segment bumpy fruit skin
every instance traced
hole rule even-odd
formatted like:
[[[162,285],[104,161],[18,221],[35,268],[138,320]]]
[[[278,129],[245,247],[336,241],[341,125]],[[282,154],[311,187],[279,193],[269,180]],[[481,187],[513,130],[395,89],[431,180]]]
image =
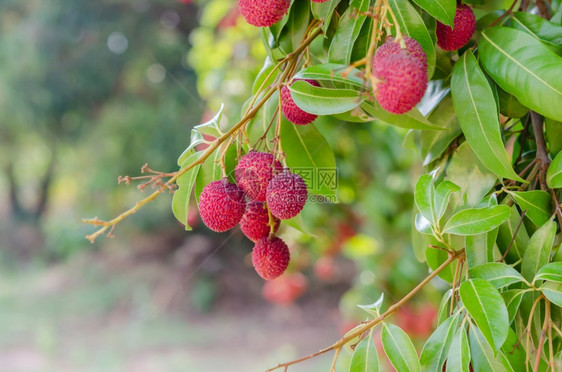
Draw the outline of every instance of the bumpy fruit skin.
[[[299,125],[306,125],[312,123],[317,117],[317,115],[309,113],[305,111],[298,107],[291,97],[290,90],[287,86],[283,86],[281,90],[281,99],[282,111],[284,115],[291,123]],[[292,82],[299,80],[303,80],[316,87],[320,86],[318,82],[314,80],[306,79],[296,79]]]
[[[237,186],[231,183],[226,179],[215,181],[204,187],[199,199],[199,210],[202,220],[208,228],[214,231],[219,232],[227,231],[237,225],[240,221],[246,209],[246,200],[243,191]]]
[[[271,212],[274,216],[280,219],[289,219],[298,215],[306,203],[308,192],[306,184],[300,175],[294,174],[288,171],[276,175],[270,182],[267,188],[266,199]]]
[[[239,224],[242,231],[246,237],[255,242],[263,237],[267,237],[270,233],[269,218],[269,213],[264,203],[254,201],[249,203],[245,212]],[[275,223],[274,232],[277,232],[281,221],[273,216]]]
[[[468,6],[463,4],[457,7],[457,10],[455,16],[453,29],[450,27],[439,22],[437,22],[436,34],[437,36],[437,43],[443,50],[450,51],[456,50],[462,47],[468,43],[476,28],[476,22],[473,10]]]
[[[405,52],[400,53],[388,56],[377,63],[374,67],[374,75],[383,82],[376,87],[375,95],[382,108],[392,113],[401,114],[409,111],[420,101],[424,94],[427,86],[427,69],[419,60]]]
[[[373,66],[374,66],[387,56],[397,54],[405,50],[401,48],[400,43],[396,42],[392,36],[388,36],[386,40],[381,46],[377,48],[376,52],[373,58]],[[406,52],[412,56],[416,58],[427,68],[427,57],[422,47],[416,40],[409,37],[404,37],[404,41],[406,46]]]
[[[268,27],[276,23],[283,18],[290,6],[290,0],[239,0],[238,4],[241,13],[245,20],[250,24],[259,27]]]
[[[266,190],[269,183],[273,176],[283,170],[281,163],[274,159],[273,155],[268,153],[253,151],[250,152],[241,157],[235,168],[235,175],[237,184],[246,194],[251,200],[264,202],[266,199]]]
[[[268,280],[274,279],[282,275],[288,266],[290,259],[290,253],[286,244],[280,239],[276,237],[270,240],[266,236],[257,241],[253,249],[252,256],[253,265],[256,271],[263,279]]]

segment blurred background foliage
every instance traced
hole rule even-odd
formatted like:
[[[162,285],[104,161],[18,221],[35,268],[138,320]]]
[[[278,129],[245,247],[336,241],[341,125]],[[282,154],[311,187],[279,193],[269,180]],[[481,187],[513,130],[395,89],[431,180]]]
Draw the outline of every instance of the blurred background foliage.
[[[117,227],[114,239],[101,238],[92,246],[83,237],[93,229],[79,222],[84,217],[110,218],[126,209],[143,196],[134,186],[116,185],[118,175],[138,175],[143,164],[164,172],[176,171],[176,158],[188,144],[190,130],[225,105],[225,121],[236,122],[266,56],[260,30],[245,24],[232,0],[102,0],[94,2],[82,0],[25,1],[5,0],[0,3],[0,232],[1,272],[0,289],[0,358],[11,370],[101,370],[106,371],[219,370],[236,358],[241,371],[261,370],[281,361],[325,346],[366,316],[355,305],[374,302],[383,291],[390,302],[408,292],[428,270],[416,261],[410,241],[413,182],[422,171],[416,151],[404,141],[406,131],[380,123],[356,124],[320,117],[315,123],[335,151],[339,177],[338,194],[341,204],[308,204],[302,216],[309,236],[286,226],[280,235],[292,246],[293,260],[287,278],[267,286],[251,269],[250,244],[237,232],[221,235],[207,231],[193,214],[196,230],[186,234],[172,216],[169,196],[163,196]],[[397,323],[414,336],[426,337],[432,329],[439,289],[439,281],[397,314]],[[331,361],[322,359],[300,367],[307,371],[324,370]]]

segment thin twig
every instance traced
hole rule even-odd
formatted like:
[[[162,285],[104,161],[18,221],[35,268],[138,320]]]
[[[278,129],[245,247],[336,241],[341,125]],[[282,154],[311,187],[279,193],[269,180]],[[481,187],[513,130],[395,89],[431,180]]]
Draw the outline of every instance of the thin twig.
[[[288,362],[279,364],[275,367],[269,369],[265,372],[270,372],[282,368],[297,364],[324,354],[332,350],[335,350],[342,347],[350,341],[377,325],[401,307],[407,302],[436,276],[447,267],[451,263],[457,259],[463,258],[465,253],[464,249],[461,249],[450,254],[447,260],[436,269],[422,281],[418,285],[399,301],[388,308],[387,311],[378,317],[358,327],[341,338],[336,343],[313,354]]]
[[[500,262],[500,263],[504,261],[512,246],[515,240],[519,230],[521,226],[525,216],[527,212],[527,210],[524,210],[521,215],[520,220],[517,226],[513,236],[506,250],[501,258],[498,262]]]

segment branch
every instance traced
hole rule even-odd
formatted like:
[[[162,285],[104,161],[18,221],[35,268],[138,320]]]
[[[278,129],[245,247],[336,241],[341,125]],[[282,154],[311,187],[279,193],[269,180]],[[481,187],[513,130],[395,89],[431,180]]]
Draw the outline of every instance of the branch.
[[[538,175],[542,191],[547,189],[546,182],[546,174],[550,160],[548,156],[546,148],[546,144],[543,131],[543,119],[537,112],[531,111],[532,126],[535,137],[537,148],[536,157],[540,166]]]
[[[283,82],[287,79],[289,74],[294,70],[292,64],[282,72],[276,85],[270,88],[261,100],[245,113],[244,117],[228,131],[211,143],[198,159],[189,165],[174,173],[172,177],[157,190],[147,197],[138,202],[131,208],[109,221],[103,221],[97,218],[81,220],[83,222],[102,227],[92,234],[85,236],[92,244],[97,237],[103,234],[109,229],[109,233],[114,229],[117,224],[129,216],[135,213],[146,204],[152,201],[165,190],[169,189],[175,182],[180,177],[199,164],[203,164],[205,161],[221,144],[232,136],[254,117],[259,110]],[[289,61],[295,63],[299,56],[317,36],[323,32],[319,27],[307,38],[301,43],[297,49],[285,57],[279,64]]]
[[[361,326],[357,327],[354,331],[347,334],[341,338],[334,344],[315,353],[299,359],[284,363],[281,363],[277,366],[267,370],[266,372],[270,372],[282,368],[286,368],[289,366],[308,360],[326,353],[332,350],[337,350],[341,348],[350,341],[377,325],[397,310],[407,302],[436,276],[447,267],[451,263],[457,259],[464,257],[465,251],[461,249],[450,254],[447,260],[442,264],[399,301],[388,308],[386,312],[381,315],[377,318],[366,323]]]

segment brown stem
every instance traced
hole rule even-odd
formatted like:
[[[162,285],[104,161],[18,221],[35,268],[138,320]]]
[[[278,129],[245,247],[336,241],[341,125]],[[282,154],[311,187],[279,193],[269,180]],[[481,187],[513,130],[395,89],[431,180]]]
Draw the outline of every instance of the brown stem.
[[[527,212],[527,210],[524,210],[521,215],[520,220],[517,226],[513,236],[505,252],[499,261],[500,263],[504,261],[512,246],[520,228],[522,224],[524,218]]]
[[[143,206],[153,200],[176,181],[181,176],[199,164],[201,164],[225,141],[234,135],[250,121],[273,94],[278,89],[278,84],[274,87],[270,88],[261,100],[250,109],[246,113],[243,118],[228,131],[210,144],[197,160],[177,172],[161,187],[150,195],[138,202],[131,208],[109,221],[102,221],[97,218],[91,219],[85,219],[81,222],[92,224],[96,226],[101,226],[97,231],[92,234],[85,236],[92,244],[97,237],[104,234],[109,228],[111,232],[117,224],[129,216],[137,212]],[[297,49],[285,57],[284,61],[289,61],[294,62],[299,56],[317,36],[321,34],[322,30],[318,27],[309,37],[305,39]],[[283,71],[278,80],[280,84],[286,80],[292,69],[288,68]]]
[[[546,4],[544,0],[536,0],[535,2],[538,10],[539,16],[547,20],[548,20],[551,18],[551,14],[549,8]]]
[[[541,356],[545,339],[545,338],[550,317],[550,308],[546,306],[545,307],[545,317],[538,345],[537,352],[534,365],[533,372],[538,372],[540,363]]]
[[[267,370],[266,372],[269,372],[305,361],[324,354],[332,350],[338,349],[342,347],[350,341],[377,325],[401,307],[450,264],[457,259],[464,257],[464,249],[450,253],[447,260],[436,269],[399,301],[388,308],[387,311],[378,317],[358,327],[341,338],[336,343],[313,354],[285,363],[281,363],[277,366]]]

